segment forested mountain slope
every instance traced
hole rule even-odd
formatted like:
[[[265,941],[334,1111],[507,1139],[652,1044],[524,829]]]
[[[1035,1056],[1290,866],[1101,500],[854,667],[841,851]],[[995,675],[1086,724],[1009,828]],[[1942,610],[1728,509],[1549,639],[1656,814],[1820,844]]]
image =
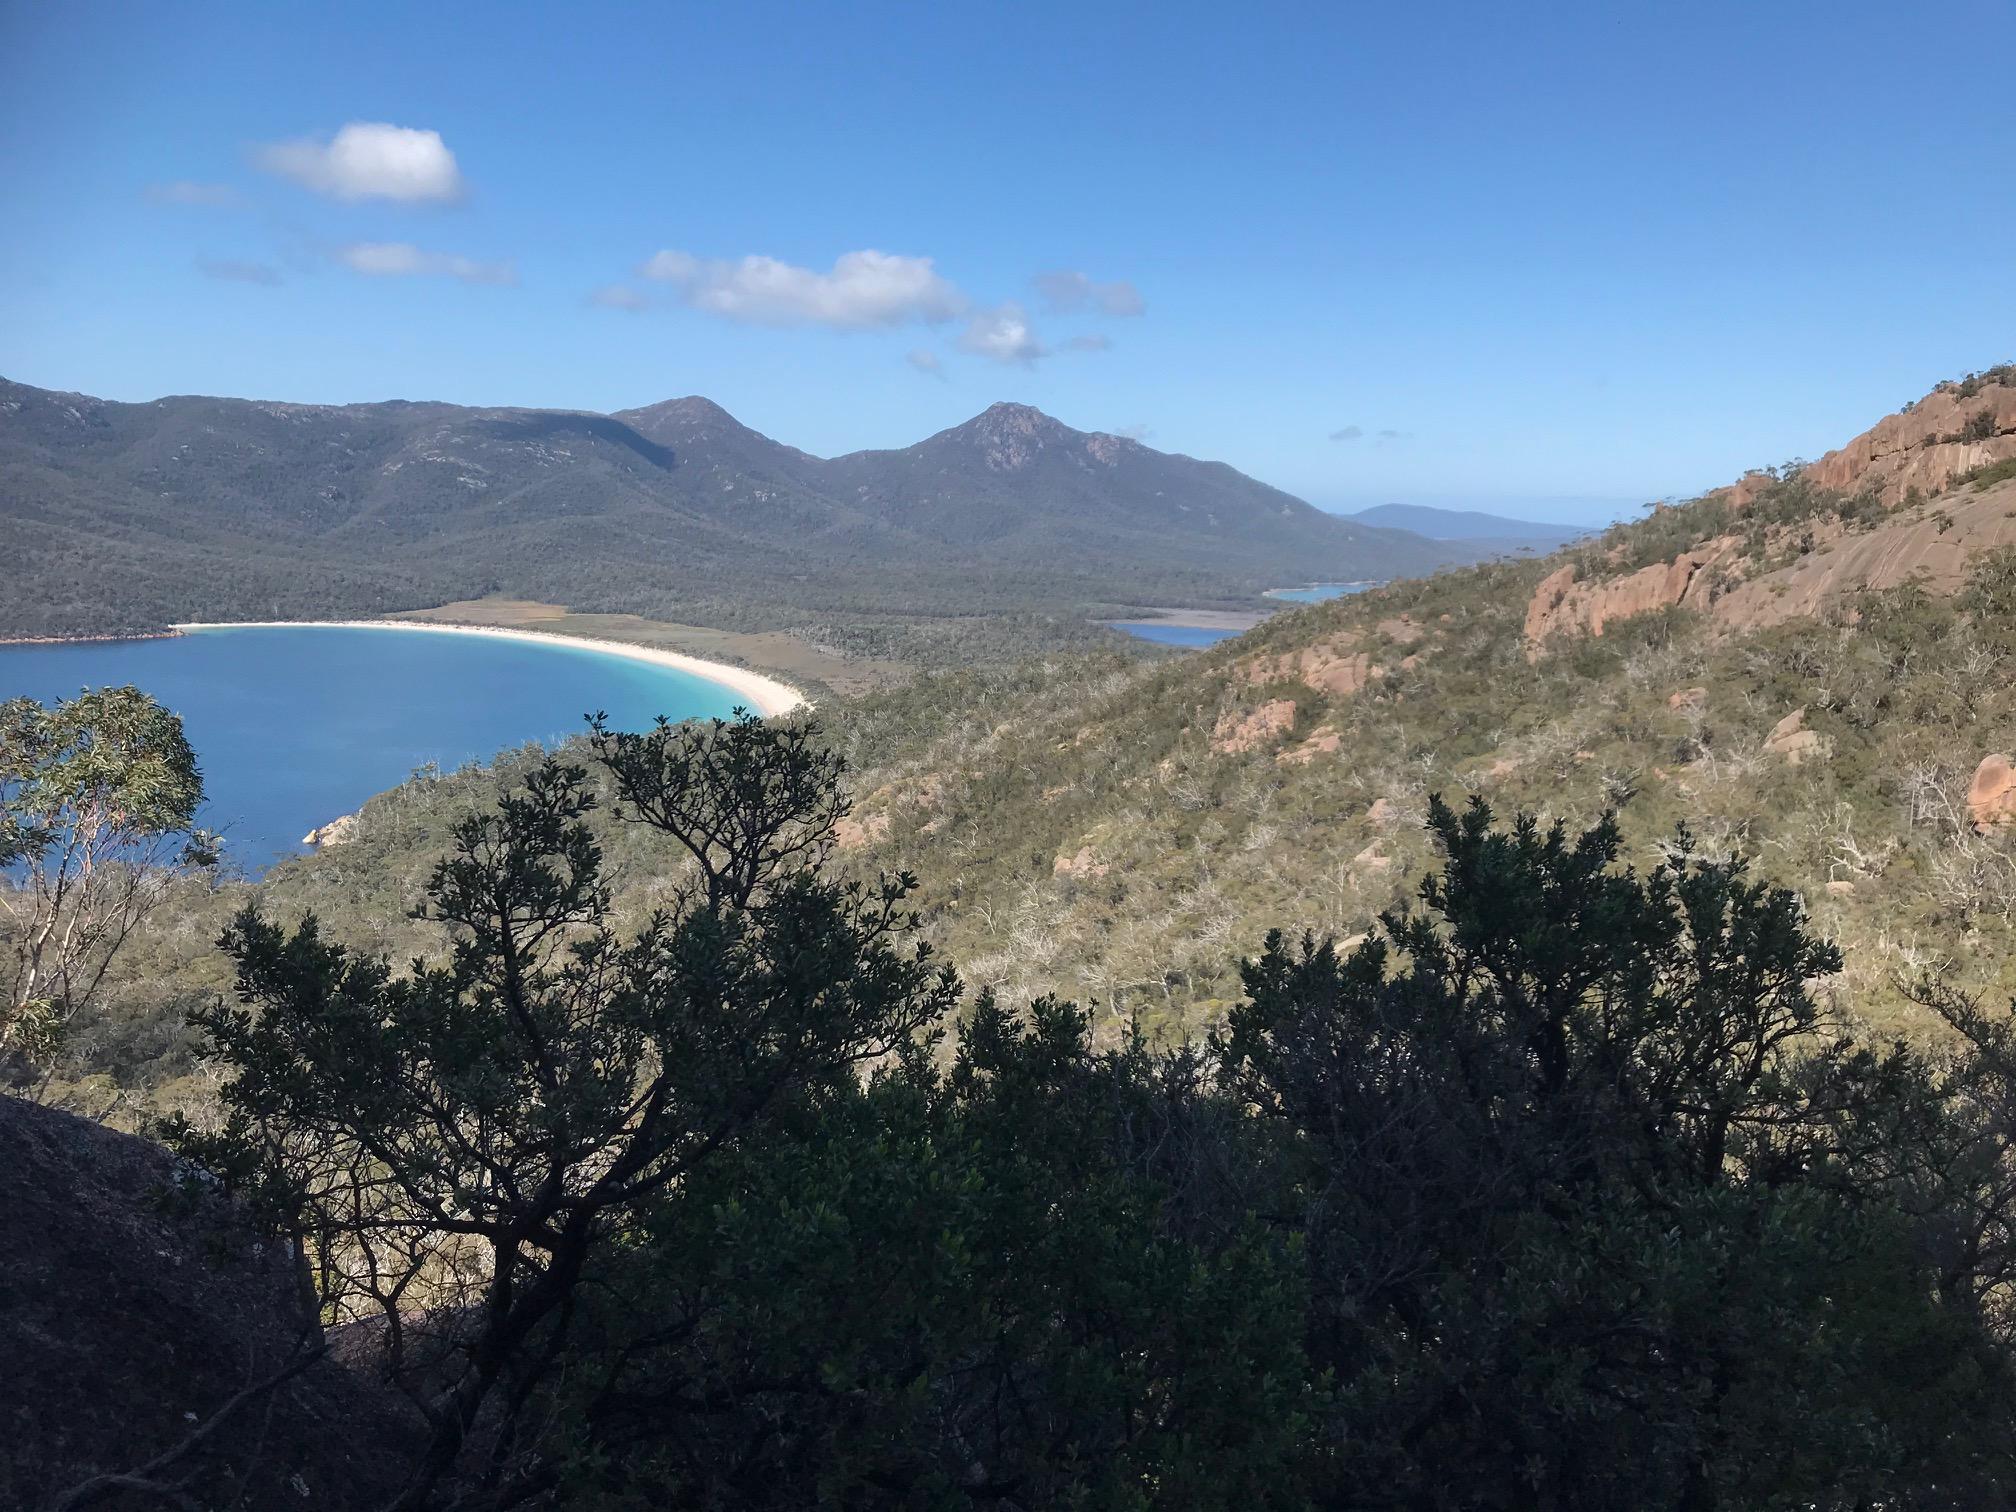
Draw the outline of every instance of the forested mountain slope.
[[[1266,587],[1319,574],[1378,576],[1429,569],[1462,556],[1443,544],[1341,521],[1226,468],[1071,429],[1032,410],[1004,405],[909,450],[820,460],[756,434],[704,399],[684,399],[618,416],[412,403],[322,406],[186,397],[125,405],[0,382],[0,508],[13,548],[0,637],[145,631],[183,620],[374,614],[493,595],[741,629],[796,629],[841,642],[864,620],[1044,613],[1074,620],[1113,605],[1245,601]]]
[[[1196,1030],[1237,996],[1236,962],[1273,926],[1354,936],[1410,897],[1431,859],[1422,826],[1429,795],[1485,794],[1495,806],[1585,822],[1613,807],[1639,859],[1673,845],[1683,823],[1702,852],[1751,854],[1763,875],[1797,890],[1845,951],[1854,1011],[1888,1030],[1917,1026],[1898,979],[1943,961],[1971,986],[2016,989],[2016,782],[1999,759],[2016,755],[2016,481],[1994,465],[1955,477],[1937,498],[1893,506],[1780,478],[1736,504],[1723,494],[1660,512],[1550,559],[1481,565],[1293,611],[1197,656],[1145,665],[1122,657],[1064,656],[1007,670],[948,672],[819,711],[854,770],[855,810],[840,832],[846,866],[916,871],[930,932],[970,980],[1015,997],[1053,991],[1095,1004],[1107,1034],[1138,1013],[1152,1028]],[[486,770],[428,779],[374,799],[351,842],[276,870],[259,888],[282,915],[311,907],[338,933],[404,956],[427,941],[402,915],[444,847],[447,825],[525,770],[524,753]],[[133,983],[73,1070],[139,1083],[183,1075],[168,998],[224,985],[209,942],[238,887],[136,948]],[[628,907],[647,908],[667,884],[624,828],[603,832]],[[1661,598],[1624,585],[1701,579],[1683,560],[1727,536],[1728,592]],[[1618,612],[1580,619],[1559,615],[1559,580],[1571,580]],[[1912,559],[1936,568],[1922,583],[1894,571]],[[1750,593],[1772,614],[1726,612]]]

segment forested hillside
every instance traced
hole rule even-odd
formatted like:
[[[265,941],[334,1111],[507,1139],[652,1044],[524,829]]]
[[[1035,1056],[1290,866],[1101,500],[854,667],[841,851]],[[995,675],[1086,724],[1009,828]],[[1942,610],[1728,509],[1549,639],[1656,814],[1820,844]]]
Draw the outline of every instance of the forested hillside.
[[[1495,805],[1588,823],[1615,809],[1629,854],[1642,864],[1671,851],[1684,824],[1702,855],[1750,854],[1761,874],[1798,892],[1847,954],[1839,986],[1856,1014],[1886,1030],[1923,1027],[1895,986],[1922,966],[1946,961],[1977,986],[2016,988],[2016,784],[1994,760],[2016,752],[2016,480],[1988,452],[2016,450],[2016,430],[1982,442],[1947,443],[1940,419],[1924,447],[1950,448],[1940,493],[1891,505],[1792,476],[1659,512],[1550,559],[1481,565],[1301,609],[1196,656],[1147,665],[1119,656],[1064,656],[1001,670],[944,672],[818,711],[830,741],[852,764],[853,813],[840,825],[841,866],[915,870],[928,933],[976,982],[1015,997],[1053,991],[1089,1002],[1107,1036],[1137,1017],[1158,1032],[1201,1030],[1237,996],[1237,960],[1269,925],[1354,936],[1410,895],[1433,856],[1422,822],[1430,795],[1486,794]],[[256,890],[284,915],[307,909],[401,958],[430,938],[404,915],[454,819],[521,777],[535,753],[521,752],[487,770],[426,777],[368,804],[353,841],[275,870]],[[137,946],[133,981],[79,1049],[72,1073],[155,1087],[185,1076],[177,995],[223,985],[210,940],[244,888],[234,885]],[[623,908],[642,911],[667,885],[628,829],[603,826]],[[2011,388],[1992,377],[1973,389],[1998,404]],[[1692,567],[1714,541],[1715,566]]]
[[[121,1342],[151,1410],[90,1418],[9,1377],[0,1407],[28,1429],[0,1473],[39,1498],[149,1455],[221,1494],[277,1482],[311,1506],[349,1508],[365,1475],[403,1484],[399,1505],[870,1507],[2000,1507],[2016,1461],[2016,1311],[2016,684],[2016,427],[1945,428],[1955,401],[1999,415],[2009,373],[1930,400],[1837,489],[1798,469],[1663,511],[1544,561],[1495,562],[1305,608],[1187,660],[1081,656],[927,675],[791,719],[590,731],[556,757],[535,747],[380,794],[339,842],[252,883],[171,866],[109,973],[89,991],[13,993],[5,1064],[16,1090],[165,1138],[182,1161],[41,1108],[13,1120],[33,1162],[92,1205],[7,1231],[35,1308],[0,1311],[0,1338],[74,1382],[53,1278],[153,1297],[161,1260],[212,1251],[255,1279],[241,1323],[195,1306]],[[16,706],[9,840],[36,879],[67,857],[39,752],[92,795],[112,776],[155,808],[156,839],[187,834],[196,778],[174,719],[129,690],[58,712]],[[235,1377],[162,1368],[234,1328],[253,1343]],[[289,1235],[307,1261],[291,1298],[257,1235]],[[322,1431],[340,1399],[373,1428],[365,1455]],[[137,721],[124,744],[170,770],[105,762],[95,735]]]
[[[685,399],[617,416],[411,403],[323,406],[185,397],[125,405],[0,382],[0,510],[13,546],[0,637],[137,633],[188,620],[372,615],[482,597],[525,599],[741,631],[784,631],[871,657],[900,652],[928,665],[952,643],[943,622],[1004,622],[997,655],[1030,645],[1030,624],[1053,620],[1052,646],[1085,639],[1085,618],[1145,604],[1248,604],[1263,588],[1321,577],[1384,577],[1464,559],[1461,549],[1341,520],[1220,465],[1162,454],[1119,437],[1078,432],[1025,407],[1003,405],[908,450],[816,459],[747,430],[705,399]]]

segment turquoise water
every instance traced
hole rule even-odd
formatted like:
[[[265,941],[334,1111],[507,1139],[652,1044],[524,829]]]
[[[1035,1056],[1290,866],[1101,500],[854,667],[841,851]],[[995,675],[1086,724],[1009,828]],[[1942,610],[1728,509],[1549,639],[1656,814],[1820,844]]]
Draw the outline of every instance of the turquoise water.
[[[0,647],[0,700],[25,695],[48,701],[91,687],[133,683],[179,714],[203,769],[209,801],[203,823],[225,833],[227,859],[255,872],[300,849],[299,838],[433,761],[446,770],[532,740],[553,742],[581,731],[586,713],[603,709],[617,728],[644,729],[659,713],[677,719],[727,714],[741,700],[728,689],[689,674],[590,649],[427,632],[324,627],[211,629],[159,640]]]
[[[1303,603],[1319,602],[1363,592],[1383,584],[1373,581],[1316,584],[1301,588],[1268,590],[1267,596],[1281,600]]]
[[[1162,644],[1194,648],[1208,646],[1242,633],[1236,630],[1221,629],[1175,624],[1155,624],[1136,622],[1115,622],[1117,627],[1138,638]]]

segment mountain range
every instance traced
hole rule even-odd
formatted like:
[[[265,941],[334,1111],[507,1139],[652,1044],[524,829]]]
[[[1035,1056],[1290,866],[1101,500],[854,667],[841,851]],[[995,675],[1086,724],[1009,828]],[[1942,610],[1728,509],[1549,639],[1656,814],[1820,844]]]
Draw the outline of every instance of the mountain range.
[[[1389,503],[1350,513],[1346,518],[1380,528],[1405,530],[1440,542],[1458,541],[1490,548],[1482,554],[1503,554],[1520,550],[1547,552],[1594,532],[1589,527],[1531,521],[1479,511],[1446,509],[1429,506]]]
[[[836,640],[878,618],[1049,614],[1073,620],[1111,605],[1239,603],[1278,583],[1415,574],[1477,555],[1465,547],[1331,515],[1223,465],[1160,452],[1123,437],[1075,430],[1033,408],[1005,403],[908,448],[821,459],[754,432],[707,399],[692,396],[612,415],[410,402],[323,406],[195,396],[125,404],[0,381],[0,512],[17,547],[0,637],[140,632],[183,620],[373,614],[489,595],[744,629],[807,628]]]

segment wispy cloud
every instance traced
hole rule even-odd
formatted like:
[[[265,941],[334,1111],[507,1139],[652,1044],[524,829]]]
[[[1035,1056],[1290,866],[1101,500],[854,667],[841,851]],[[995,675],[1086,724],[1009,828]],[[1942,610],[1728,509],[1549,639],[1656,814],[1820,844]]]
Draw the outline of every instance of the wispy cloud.
[[[597,307],[632,312],[641,312],[649,307],[650,301],[646,295],[625,285],[611,284],[594,290],[588,297],[588,302]]]
[[[1380,429],[1375,436],[1375,443],[1388,443],[1411,439],[1413,433],[1395,429]]]
[[[1055,270],[1038,274],[1031,282],[1052,313],[1071,313],[1090,307],[1108,315],[1124,318],[1145,314],[1145,302],[1133,283],[1126,281],[1099,282],[1081,271]]]
[[[306,138],[264,146],[256,151],[253,158],[259,167],[331,198],[348,201],[383,199],[402,202],[443,202],[461,199],[467,190],[456,160],[438,132],[373,122],[351,122],[327,139]]]
[[[917,348],[909,351],[906,355],[906,361],[916,370],[931,376],[943,379],[945,375],[942,362],[938,355],[929,349]]]
[[[357,273],[375,277],[438,276],[473,284],[509,285],[517,282],[515,264],[510,261],[481,261],[458,255],[426,251],[408,243],[369,242],[353,244],[337,250],[336,258]]]
[[[263,263],[223,259],[199,258],[196,266],[204,276],[216,280],[270,287],[279,286],[284,281],[278,269]]]
[[[859,329],[940,322],[954,318],[968,308],[969,300],[937,272],[932,259],[864,249],[839,256],[830,270],[822,271],[755,254],[734,260],[702,259],[681,251],[660,251],[639,268],[640,275],[672,286],[687,305],[733,322],[772,326],[822,326],[835,329]]]
[[[241,197],[232,186],[184,180],[148,185],[143,196],[153,204],[217,208],[227,208],[239,204]]]
[[[1353,424],[1345,426],[1329,434],[1329,439],[1334,442],[1346,442],[1361,439],[1365,433],[1361,426]]]
[[[1111,338],[1101,334],[1087,334],[1073,337],[1063,344],[1067,350],[1086,352],[1102,352],[1110,349],[1113,344]]]
[[[1114,435],[1137,442],[1144,442],[1154,435],[1152,428],[1144,424],[1137,424],[1119,428],[1113,432]]]
[[[1047,350],[1037,337],[1022,307],[1011,301],[973,314],[958,343],[963,350],[1003,363],[1028,365],[1047,355]]]

